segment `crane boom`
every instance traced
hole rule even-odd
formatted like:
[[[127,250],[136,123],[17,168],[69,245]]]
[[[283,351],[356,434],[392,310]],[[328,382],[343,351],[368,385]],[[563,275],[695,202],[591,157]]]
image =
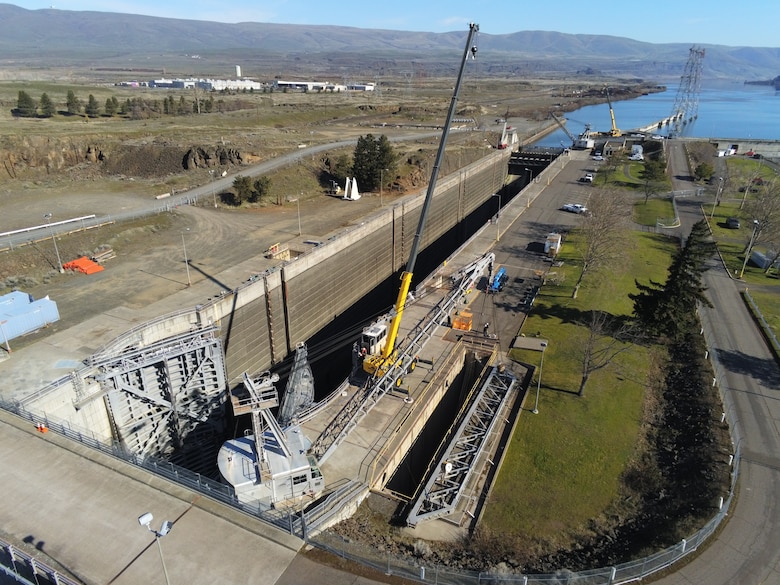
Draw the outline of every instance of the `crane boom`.
[[[550,114],[554,120],[563,131],[571,140],[573,145],[576,139],[566,127],[565,124],[565,119],[561,120],[554,112],[550,112]]]
[[[609,89],[610,88],[606,87],[606,94],[608,102],[611,119],[611,126],[610,135],[616,137],[622,136],[622,131],[617,128],[615,118],[614,112],[611,101],[609,93]]]
[[[382,371],[388,362],[392,363],[395,353],[397,336],[410,288],[415,265],[426,220],[435,189],[439,171],[443,158],[449,132],[456,108],[466,63],[470,53],[475,59],[477,49],[473,42],[474,37],[479,30],[479,24],[470,23],[468,36],[461,62],[459,71],[441,137],[415,235],[407,264],[401,276],[401,285],[394,308],[394,315],[389,326],[386,339],[379,354],[366,355],[363,362],[363,369],[370,374],[375,374]]]

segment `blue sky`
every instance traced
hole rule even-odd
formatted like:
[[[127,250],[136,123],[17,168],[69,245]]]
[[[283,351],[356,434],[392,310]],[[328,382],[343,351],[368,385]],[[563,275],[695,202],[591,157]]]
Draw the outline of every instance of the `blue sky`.
[[[92,10],[224,22],[259,22],[301,24],[324,24],[397,30],[441,32],[466,30],[469,22],[479,23],[482,33],[501,34],[529,30],[540,30],[579,34],[606,34],[655,43],[675,42],[697,44],[717,44],[735,46],[780,47],[777,25],[780,9],[779,0],[752,0],[744,3],[734,0],[618,0],[614,2],[599,0],[558,0],[554,1],[524,0],[504,2],[492,0],[397,0],[379,2],[373,0],[160,0],[52,0],[48,3],[37,0],[9,0],[12,4],[29,9],[54,7],[63,10]]]

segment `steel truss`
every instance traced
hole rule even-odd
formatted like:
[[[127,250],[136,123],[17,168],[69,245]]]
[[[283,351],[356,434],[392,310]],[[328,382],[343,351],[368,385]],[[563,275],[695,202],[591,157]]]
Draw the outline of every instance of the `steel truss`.
[[[684,126],[693,121],[698,117],[699,96],[701,84],[702,63],[706,50],[693,46],[689,51],[689,57],[682,76],[670,117],[672,121],[672,127],[669,133],[670,137],[679,136]]]
[[[498,367],[493,367],[492,371],[461,421],[453,438],[439,458],[422,491],[414,501],[406,523],[413,526],[420,522],[452,514],[456,509],[472,474],[482,468],[477,462],[495,425],[500,418],[499,414],[516,382],[516,378],[508,371],[500,372]]]

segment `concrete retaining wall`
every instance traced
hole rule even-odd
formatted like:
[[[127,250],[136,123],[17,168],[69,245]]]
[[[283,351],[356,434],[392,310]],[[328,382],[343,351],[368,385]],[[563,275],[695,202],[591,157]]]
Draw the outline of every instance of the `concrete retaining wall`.
[[[425,191],[423,190],[369,218],[365,222],[286,264],[279,270],[248,283],[209,306],[200,308],[201,319],[211,318],[221,324],[229,381],[235,384],[245,371],[255,372],[267,369],[290,354],[297,343],[308,340],[395,272],[403,268],[407,260],[418,223]],[[481,160],[439,181],[430,209],[421,244],[423,250],[477,209],[504,184],[509,151],[494,152]]]

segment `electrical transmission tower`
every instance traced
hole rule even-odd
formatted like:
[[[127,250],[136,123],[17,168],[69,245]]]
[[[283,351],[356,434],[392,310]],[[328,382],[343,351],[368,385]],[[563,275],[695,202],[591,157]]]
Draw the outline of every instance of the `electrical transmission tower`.
[[[701,81],[702,64],[705,53],[705,49],[693,46],[689,51],[689,56],[678,90],[670,118],[672,119],[672,127],[669,133],[670,137],[679,135],[686,124],[695,120],[698,115],[698,106]]]

